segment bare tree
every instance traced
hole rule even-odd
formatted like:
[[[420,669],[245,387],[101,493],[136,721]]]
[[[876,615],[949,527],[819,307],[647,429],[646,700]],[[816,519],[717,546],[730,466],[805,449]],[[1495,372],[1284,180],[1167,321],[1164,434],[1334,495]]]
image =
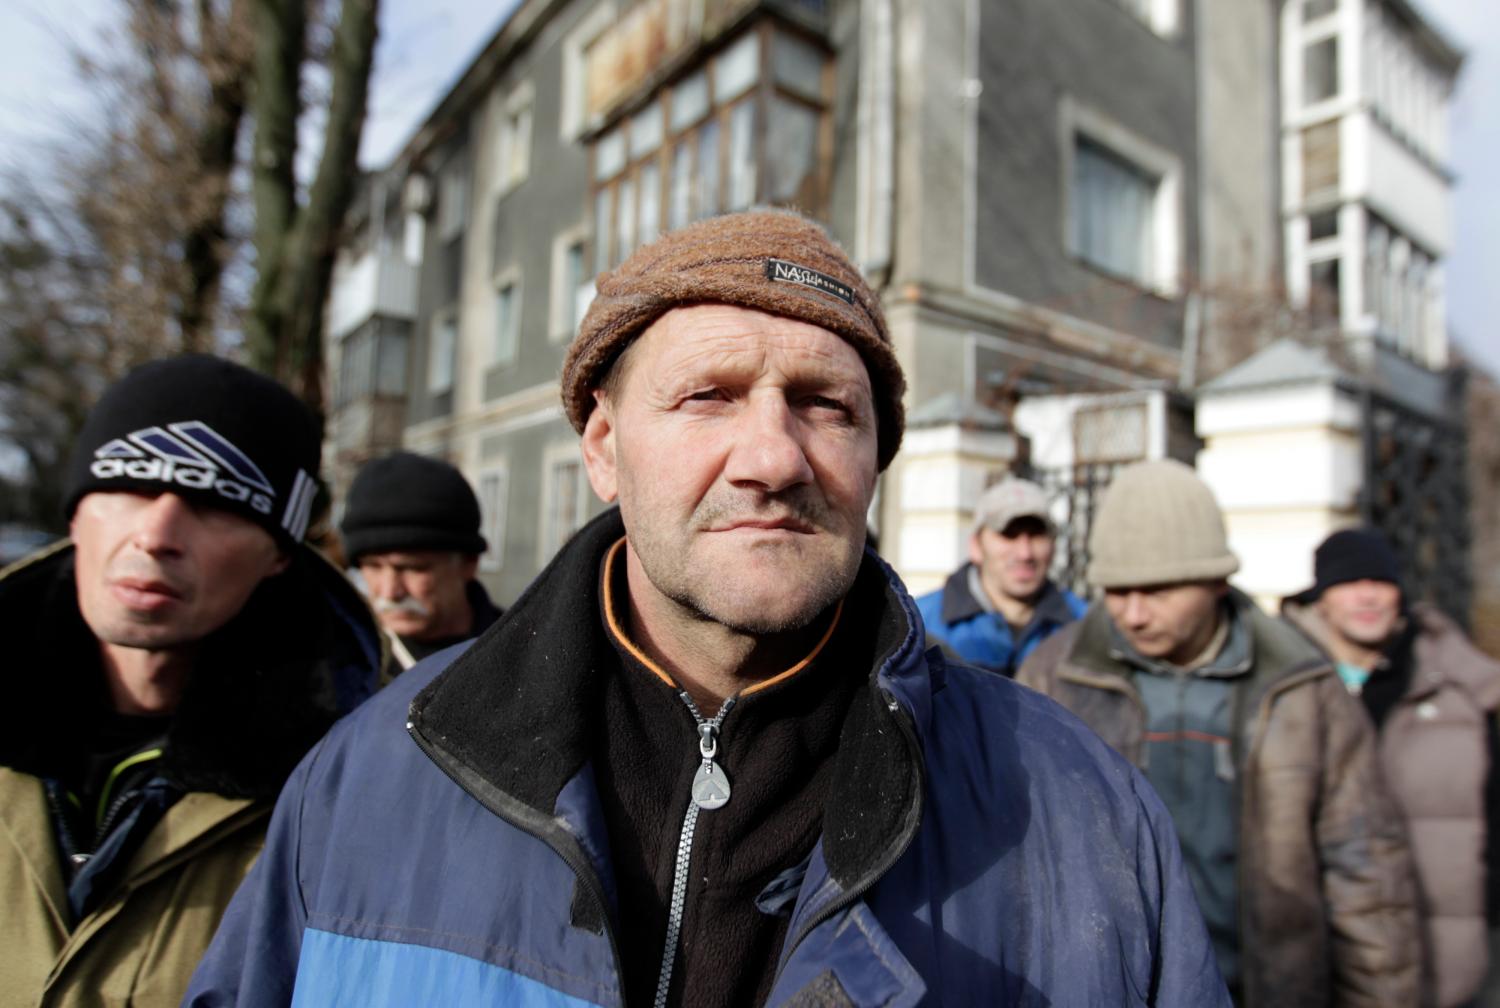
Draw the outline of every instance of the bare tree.
[[[253,163],[254,231],[257,277],[245,331],[252,363],[291,386],[319,416],[323,416],[323,314],[342,223],[354,191],[356,161],[365,115],[367,91],[376,33],[377,0],[342,0],[328,53],[329,92],[320,159],[304,199],[299,199],[296,171],[302,69],[308,57],[308,12],[303,0],[254,0],[255,87],[252,105],[256,125]]]

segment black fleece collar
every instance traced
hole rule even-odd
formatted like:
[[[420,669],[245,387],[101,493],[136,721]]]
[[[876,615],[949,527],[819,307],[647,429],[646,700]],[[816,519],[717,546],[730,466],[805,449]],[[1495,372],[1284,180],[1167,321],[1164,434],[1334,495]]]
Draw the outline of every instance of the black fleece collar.
[[[168,731],[161,771],[163,778],[187,791],[208,792],[234,798],[274,798],[295,764],[339,716],[373,693],[379,681],[380,645],[372,614],[353,589],[333,567],[304,547],[297,547],[287,570],[259,587],[236,618],[204,642],[201,658]],[[0,583],[0,609],[5,615],[11,652],[4,684],[17,716],[0,736],[0,764],[41,778],[58,777],[85,748],[80,738],[108,707],[95,638],[78,611],[71,546],[65,544],[11,570]]]
[[[564,785],[582,769],[603,726],[598,701],[600,676],[619,663],[599,615],[599,569],[607,549],[625,533],[618,509],[610,509],[580,530],[497,623],[416,696],[410,707],[411,730],[444,760],[454,760],[467,776],[550,818]],[[905,743],[910,731],[897,730],[898,713],[890,709],[873,681],[874,673],[905,640],[909,626],[879,563],[867,555],[845,604],[843,620],[856,619],[869,640],[869,662],[857,672],[869,683],[852,702],[843,732],[824,817],[825,858],[836,881],[849,886],[885,859],[889,845],[907,839],[920,802],[920,755]]]

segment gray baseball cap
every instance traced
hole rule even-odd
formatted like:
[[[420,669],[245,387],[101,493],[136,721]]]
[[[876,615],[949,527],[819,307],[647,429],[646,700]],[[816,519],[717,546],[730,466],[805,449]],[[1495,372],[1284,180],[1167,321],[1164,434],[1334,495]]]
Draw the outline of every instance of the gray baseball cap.
[[[1026,517],[1035,517],[1044,523],[1049,534],[1055,535],[1056,530],[1049,511],[1049,503],[1046,493],[1036,483],[1009,476],[985,491],[976,502],[973,529],[974,534],[985,528],[1000,532],[1016,519]]]

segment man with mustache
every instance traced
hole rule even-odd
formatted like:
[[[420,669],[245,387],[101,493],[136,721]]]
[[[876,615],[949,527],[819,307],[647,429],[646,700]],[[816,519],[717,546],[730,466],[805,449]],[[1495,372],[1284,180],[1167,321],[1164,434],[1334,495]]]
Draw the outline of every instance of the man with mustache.
[[[917,606],[931,639],[951,650],[959,659],[996,673],[1013,677],[1018,666],[1046,637],[1083,614],[1086,605],[1068,590],[1054,584],[1048,576],[1056,538],[1044,491],[1035,483],[1010,476],[988,489],[979,497],[968,545],[969,561],[950,576],[942,589],[917,598]]]
[[[1500,917],[1500,786],[1495,713],[1500,706],[1500,663],[1476,650],[1456,623],[1430,604],[1409,602],[1402,588],[1399,562],[1388,540],[1377,529],[1359,528],[1333,532],[1314,552],[1314,585],[1283,603],[1283,613],[1327,652],[1349,692],[1359,697],[1378,733],[1381,765],[1407,827],[1417,869],[1427,949],[1432,958],[1436,1005],[1444,1007],[1475,1003],[1489,967],[1491,936]]]
[[[303,543],[317,487],[319,436],[311,414],[285,388],[226,359],[192,355],[146,363],[107,389],[84,423],[69,467],[66,503],[72,537],[0,573],[0,611],[7,641],[6,690],[11,715],[0,737],[0,889],[8,899],[0,920],[0,1001],[51,1005],[177,1005],[229,899],[261,848],[275,795],[298,760],[339,716],[373,693],[381,677],[379,632],[356,592],[338,570]]]
[[[475,576],[479,558],[488,547],[480,531],[481,517],[478,499],[459,469],[446,462],[408,452],[398,452],[366,462],[351,484],[340,527],[346,557],[357,569],[402,670],[431,654],[484,632],[501,614]]]
[[[1224,978],[1241,1006],[1418,1006],[1422,962],[1410,857],[1399,818],[1382,785],[1371,728],[1321,652],[1282,621],[1268,616],[1226,580],[1240,567],[1227,542],[1223,515],[1210,489],[1191,468],[1175,460],[1157,460],[1129,465],[1115,475],[1091,524],[1089,578],[1104,594],[1082,619],[1048,639],[1022,664],[1017,680],[1062,702],[1147,774],[1171,812]]]
[[[404,674],[370,706],[335,729],[288,784],[265,856],[238,896],[189,992],[188,1005],[583,1005],[1226,1004],[1166,814],[1144,780],[1064,710],[1005,679],[946,663],[926,642],[911,596],[864,540],[876,480],[901,443],[904,381],[876,295],[819,226],[791,212],[759,211],[709,219],[657,239],[605,276],[563,366],[561,394],[595,492],[614,506],[578,532],[488,634],[460,654],[437,655]]]

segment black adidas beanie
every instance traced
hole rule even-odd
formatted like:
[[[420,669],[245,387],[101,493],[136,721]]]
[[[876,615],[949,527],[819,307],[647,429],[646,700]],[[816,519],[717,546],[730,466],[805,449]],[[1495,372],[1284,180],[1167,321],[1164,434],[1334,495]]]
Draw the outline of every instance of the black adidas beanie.
[[[479,531],[481,520],[479,503],[469,484],[457,468],[444,461],[407,452],[397,452],[368,462],[357,474],[349,490],[340,529],[350,563],[369,553],[410,550],[451,550],[470,555],[484,553],[488,545]]]
[[[321,439],[314,416],[289,390],[270,378],[225,359],[209,355],[191,354],[153,361],[136,368],[110,386],[90,412],[75,443],[68,473],[65,514],[70,520],[83,496],[94,491],[172,492],[242,516],[266,529],[283,544],[300,542],[305,535],[316,493]]]

